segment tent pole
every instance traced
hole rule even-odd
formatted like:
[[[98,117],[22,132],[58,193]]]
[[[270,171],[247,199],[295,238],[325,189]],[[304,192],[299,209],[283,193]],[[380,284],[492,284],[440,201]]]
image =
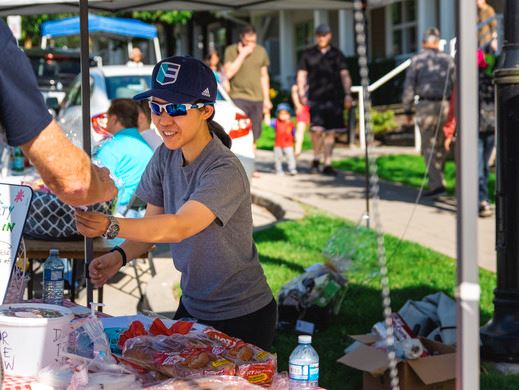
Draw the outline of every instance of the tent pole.
[[[82,131],[83,148],[89,157],[91,156],[90,118],[90,85],[89,62],[88,7],[88,0],[80,0],[80,44],[81,50],[80,54],[81,68],[81,91],[82,113]],[[93,240],[85,237],[84,245],[85,251],[85,275],[87,279],[87,307],[93,300],[93,287],[89,279],[88,266],[93,258]]]
[[[155,50],[156,62],[157,63],[162,60],[161,52],[160,47],[159,41],[158,37],[155,37],[153,40]]]
[[[477,36],[474,23],[466,21],[477,21],[476,6],[473,1],[457,1],[457,35],[458,39],[456,88],[458,98],[457,111],[458,127],[456,147],[457,175],[456,189],[457,203],[457,287],[456,291],[457,309],[457,326],[456,330],[457,344],[456,375],[456,390],[479,390],[480,355],[479,346],[479,300],[480,292],[477,255],[478,176],[477,172],[478,162],[477,154],[478,126],[478,83],[476,58],[477,46]]]

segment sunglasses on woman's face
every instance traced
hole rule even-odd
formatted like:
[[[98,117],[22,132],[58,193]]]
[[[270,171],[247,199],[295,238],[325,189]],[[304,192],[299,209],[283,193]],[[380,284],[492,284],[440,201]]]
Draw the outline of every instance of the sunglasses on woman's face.
[[[212,103],[183,104],[176,104],[170,103],[162,104],[149,100],[149,106],[153,114],[159,116],[160,116],[164,110],[168,115],[173,117],[176,116],[182,116],[187,115],[187,111],[191,109],[201,108],[206,105],[211,105]]]

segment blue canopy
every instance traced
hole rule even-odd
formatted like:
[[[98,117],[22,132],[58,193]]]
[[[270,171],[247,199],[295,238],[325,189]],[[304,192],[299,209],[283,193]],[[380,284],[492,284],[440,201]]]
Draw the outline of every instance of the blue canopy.
[[[139,38],[152,39],[157,38],[157,27],[137,20],[125,18],[116,18],[100,16],[89,14],[89,33],[102,32],[122,36],[126,36]],[[42,25],[42,36],[53,37],[57,37],[80,34],[80,24],[79,17],[72,17],[64,19],[44,22]]]

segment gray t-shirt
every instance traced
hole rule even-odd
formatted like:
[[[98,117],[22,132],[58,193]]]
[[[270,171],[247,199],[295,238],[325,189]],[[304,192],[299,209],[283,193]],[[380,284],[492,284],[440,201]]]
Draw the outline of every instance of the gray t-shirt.
[[[212,140],[203,150],[196,160],[185,166],[181,150],[169,150],[163,145],[156,150],[146,169],[136,192],[139,198],[158,207],[163,207],[166,214],[174,214],[189,200],[195,200],[205,205],[216,215],[216,219],[203,231],[179,243],[169,244],[175,266],[181,273],[182,302],[190,314],[202,320],[223,320],[243,316],[258,310],[270,303],[273,297],[258,259],[258,254],[252,236],[252,219],[250,189],[245,172],[237,157],[214,135]]]

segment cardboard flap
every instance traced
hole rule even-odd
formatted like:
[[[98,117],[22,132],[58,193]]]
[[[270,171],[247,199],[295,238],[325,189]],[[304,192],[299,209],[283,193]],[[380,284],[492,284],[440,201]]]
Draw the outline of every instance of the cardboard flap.
[[[434,383],[438,383],[453,379],[455,378],[456,357],[455,353],[451,353],[447,354],[434,356],[413,360],[408,360],[407,362],[412,369],[425,385],[429,385]]]
[[[375,335],[371,334],[365,334],[361,335],[354,335],[348,336],[351,338],[356,341],[358,341],[362,343],[367,345],[371,345],[378,341],[379,339],[380,338]]]
[[[336,361],[350,367],[375,375],[382,375],[389,366],[389,362],[386,353],[369,346],[362,345],[350,353],[345,355]]]

